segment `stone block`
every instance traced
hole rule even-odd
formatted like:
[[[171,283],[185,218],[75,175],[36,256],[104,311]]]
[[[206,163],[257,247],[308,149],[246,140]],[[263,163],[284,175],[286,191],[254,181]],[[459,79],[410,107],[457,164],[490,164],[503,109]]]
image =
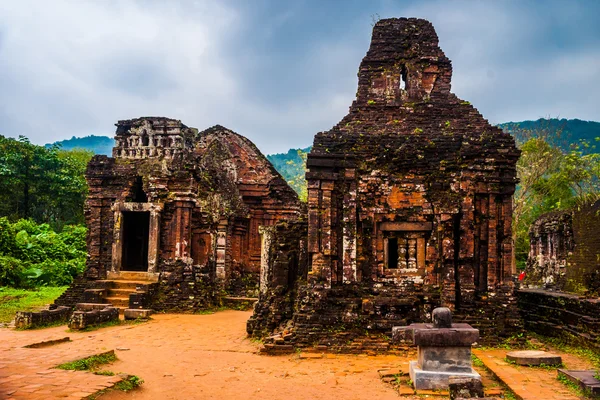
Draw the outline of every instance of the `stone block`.
[[[149,309],[125,309],[124,312],[124,318],[127,320],[142,319],[146,319],[148,318],[153,314],[153,310]]]
[[[588,392],[595,396],[600,395],[600,382],[595,376],[597,371],[591,370],[574,370],[558,369],[559,375],[562,375],[572,382],[580,386],[583,390]]]
[[[72,311],[70,307],[60,306],[52,310],[42,310],[38,312],[32,312],[18,311],[15,316],[15,327],[21,329],[26,329],[40,327],[47,325],[56,324],[62,322],[66,323],[68,321]]]
[[[469,372],[454,372],[432,371],[426,371],[422,369],[417,365],[417,361],[411,361],[410,364],[409,374],[414,386],[415,390],[447,390],[449,386],[450,378],[458,378],[456,377],[480,380],[481,376],[473,369]]]
[[[109,305],[103,305],[106,307],[102,309],[94,309],[87,311],[78,310],[73,312],[69,321],[69,328],[73,330],[82,330],[89,326],[119,320],[119,310]]]
[[[450,399],[453,400],[464,398],[468,399],[471,398],[483,398],[484,396],[483,383],[478,379],[467,378],[461,377],[449,377],[449,389]]]
[[[101,310],[112,306],[111,304],[103,303],[77,303],[74,310],[77,311],[84,311]]]
[[[85,289],[83,297],[84,303],[101,303],[103,302],[105,297],[106,297],[106,289],[105,289],[99,288],[101,289]]]
[[[419,347],[418,354],[418,364],[424,371],[462,372],[470,373],[472,369],[471,364],[471,347]]]
[[[452,328],[432,329],[415,329],[414,338],[414,343],[419,346],[435,347],[436,346],[448,346],[453,347],[466,346],[470,346],[479,339],[479,331],[466,324],[452,324]]]

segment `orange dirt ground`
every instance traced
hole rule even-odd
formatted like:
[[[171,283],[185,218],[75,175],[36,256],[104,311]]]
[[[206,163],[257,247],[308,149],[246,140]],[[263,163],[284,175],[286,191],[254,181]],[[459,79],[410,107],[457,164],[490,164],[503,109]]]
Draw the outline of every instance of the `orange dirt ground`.
[[[0,399],[81,399],[113,384],[119,378],[78,371],[53,370],[56,365],[114,349],[119,360],[101,369],[137,375],[146,381],[140,388],[130,392],[111,391],[101,396],[99,400],[164,399],[186,400],[191,399],[284,399],[289,400],[312,399],[416,399],[424,397],[400,396],[392,386],[381,381],[378,373],[380,369],[407,370],[408,361],[415,358],[415,353],[406,357],[391,355],[342,355],[305,353],[277,356],[258,355],[260,345],[246,338],[245,324],[251,313],[230,310],[208,315],[188,315],[160,314],[145,323],[104,328],[90,332],[66,332],[66,326],[28,331],[0,329]],[[556,369],[519,367],[503,361],[506,350],[486,349],[476,351],[477,356],[523,399],[574,399],[578,398],[556,380]],[[592,367],[588,362],[574,355],[559,352],[567,368],[587,369]],[[24,345],[69,336],[72,341],[43,348],[23,348]],[[498,396],[502,391],[486,372],[480,369],[486,389]],[[407,387],[401,386],[401,393],[410,393]]]
[[[29,331],[0,330],[0,362],[4,371],[17,367],[10,362],[11,353],[16,350],[29,352],[31,362],[47,354],[63,353],[62,358],[52,362],[63,362],[114,349],[119,360],[104,369],[138,375],[146,381],[140,389],[127,393],[113,391],[102,396],[101,400],[128,399],[285,399],[398,399],[398,393],[379,379],[378,370],[387,367],[395,368],[407,363],[407,359],[392,355],[376,356],[326,355],[317,359],[304,359],[298,354],[279,356],[257,355],[259,344],[246,339],[245,324],[251,313],[238,311],[224,311],[209,315],[156,315],[147,323],[106,328],[86,333],[65,333],[65,326]],[[73,341],[42,349],[19,349],[22,345],[67,336]],[[86,392],[80,389],[65,396],[36,397],[36,392],[17,391],[8,397],[25,399],[36,398],[78,398],[76,393]],[[36,375],[21,383],[20,389],[38,384]],[[82,376],[71,384],[83,385],[90,373],[76,372]],[[37,369],[48,369],[50,365],[41,366]]]

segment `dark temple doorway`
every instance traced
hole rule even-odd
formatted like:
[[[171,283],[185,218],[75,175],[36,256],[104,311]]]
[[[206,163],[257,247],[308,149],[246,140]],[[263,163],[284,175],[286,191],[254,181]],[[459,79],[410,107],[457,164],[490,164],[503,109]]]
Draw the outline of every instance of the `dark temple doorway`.
[[[148,253],[150,212],[123,212],[123,242],[122,266],[121,270],[128,271],[148,271]]]

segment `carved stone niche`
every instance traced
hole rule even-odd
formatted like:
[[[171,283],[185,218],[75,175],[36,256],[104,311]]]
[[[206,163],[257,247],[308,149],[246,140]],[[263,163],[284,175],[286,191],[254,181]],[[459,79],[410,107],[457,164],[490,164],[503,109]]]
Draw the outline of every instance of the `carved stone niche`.
[[[432,224],[428,222],[382,222],[379,228],[383,235],[384,245],[384,274],[393,276],[400,275],[416,275],[423,276],[425,269],[427,236],[428,237],[432,229]]]
[[[147,272],[149,278],[158,277],[157,267],[160,232],[160,219],[163,206],[155,203],[117,202],[111,207],[114,214],[114,226],[111,270],[108,274],[109,279],[118,278],[123,271]]]

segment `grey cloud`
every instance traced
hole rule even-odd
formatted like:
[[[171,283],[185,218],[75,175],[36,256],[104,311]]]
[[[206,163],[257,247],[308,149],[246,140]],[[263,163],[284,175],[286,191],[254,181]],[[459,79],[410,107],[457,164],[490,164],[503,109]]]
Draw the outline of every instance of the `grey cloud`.
[[[45,2],[26,1],[0,2],[0,133],[11,135],[25,134],[38,144],[78,135],[97,134],[112,135],[114,121],[144,115],[163,115],[183,120],[187,124],[201,129],[219,123],[252,139],[266,154],[311,144],[314,133],[328,129],[343,117],[354,97],[357,82],[356,71],[370,41],[371,14],[379,13],[381,17],[416,16],[432,20],[438,32],[441,46],[454,63],[453,92],[474,104],[492,123],[559,115],[566,118],[599,119],[597,108],[600,98],[600,30],[593,21],[594,2],[555,2],[543,3],[514,1],[492,2],[453,1],[401,2],[394,1],[342,3],[301,2],[288,5],[275,1],[252,2],[236,1],[217,2],[157,1],[102,2],[61,0]]]

